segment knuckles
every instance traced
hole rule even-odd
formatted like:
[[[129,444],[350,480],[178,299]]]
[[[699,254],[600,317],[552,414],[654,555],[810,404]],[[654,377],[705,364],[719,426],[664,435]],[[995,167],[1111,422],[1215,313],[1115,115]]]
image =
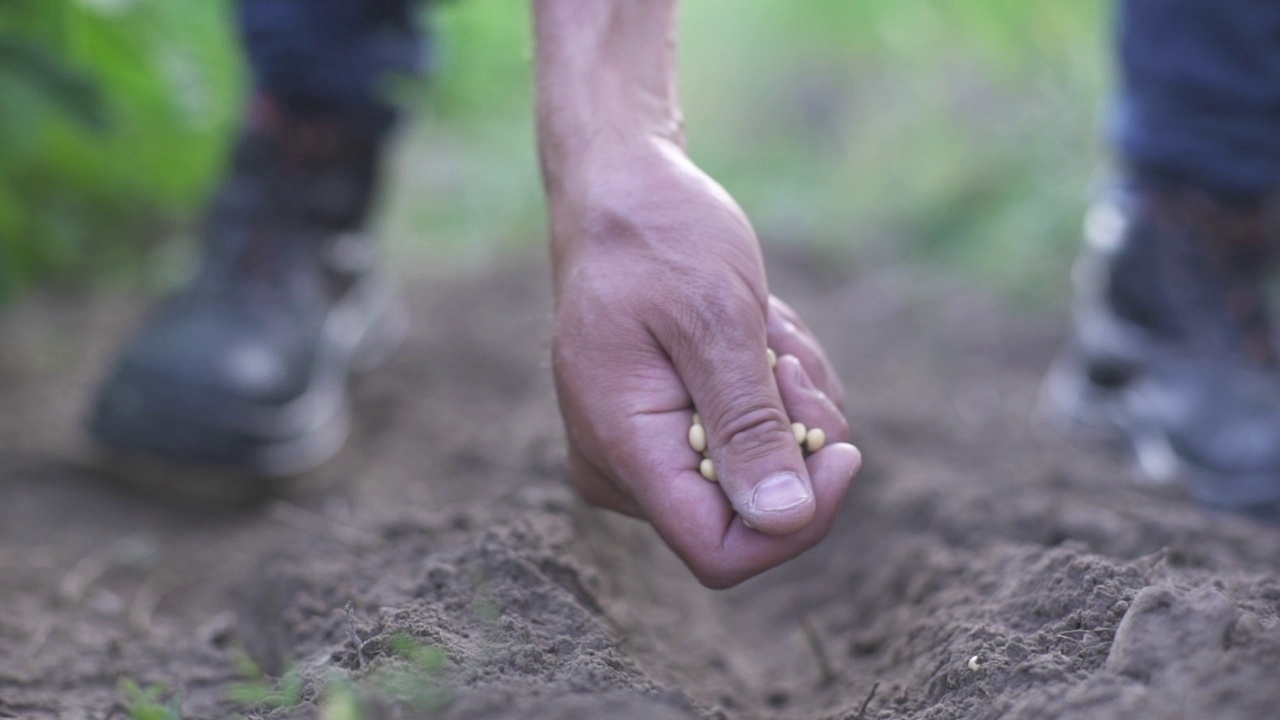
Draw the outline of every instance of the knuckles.
[[[728,401],[724,410],[719,412],[711,410],[709,415],[719,421],[712,420],[717,444],[725,448],[732,456],[749,462],[760,459],[776,450],[779,445],[794,446],[794,437],[790,421],[781,409],[767,402],[757,389],[750,391],[745,390],[739,393],[728,391]]]

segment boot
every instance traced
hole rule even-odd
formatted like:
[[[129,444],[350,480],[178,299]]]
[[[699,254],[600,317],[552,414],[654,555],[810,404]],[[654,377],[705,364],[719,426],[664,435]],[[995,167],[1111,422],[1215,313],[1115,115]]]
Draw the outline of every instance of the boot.
[[[266,101],[260,101],[236,145],[230,167],[210,207],[199,271],[188,285],[158,305],[124,349],[99,387],[87,429],[112,462],[140,480],[156,476],[162,484],[187,479],[195,492],[240,494],[267,485],[260,481],[299,475],[330,459],[343,445],[350,423],[349,380],[353,371],[377,364],[397,344],[405,329],[404,316],[376,262],[372,240],[365,231],[384,134],[286,117]]]
[[[1209,505],[1241,509],[1280,506],[1280,375],[1264,285],[1273,257],[1272,245],[1277,226],[1276,209],[1264,201],[1230,201],[1183,184],[1147,180],[1119,187],[1092,208],[1086,221],[1085,249],[1074,271],[1073,334],[1068,346],[1050,372],[1045,395],[1055,413],[1077,424],[1116,430],[1133,444],[1140,468],[1155,482],[1183,482],[1193,497]]]

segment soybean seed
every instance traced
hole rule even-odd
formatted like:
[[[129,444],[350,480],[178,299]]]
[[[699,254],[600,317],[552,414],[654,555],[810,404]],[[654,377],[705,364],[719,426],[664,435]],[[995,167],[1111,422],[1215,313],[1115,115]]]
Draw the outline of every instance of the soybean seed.
[[[713,461],[709,458],[704,458],[699,465],[699,470],[702,476],[707,480],[714,483],[718,481],[717,473]]]
[[[804,424],[799,422],[793,422],[791,427],[797,444],[803,445],[805,441],[807,430]]]
[[[816,452],[824,446],[826,441],[825,432],[820,428],[816,428],[809,429],[805,437],[805,447],[811,453]]]
[[[705,452],[707,448],[707,438],[706,431],[703,425],[699,424],[695,424],[690,427],[688,434],[688,441],[693,450],[700,453]]]

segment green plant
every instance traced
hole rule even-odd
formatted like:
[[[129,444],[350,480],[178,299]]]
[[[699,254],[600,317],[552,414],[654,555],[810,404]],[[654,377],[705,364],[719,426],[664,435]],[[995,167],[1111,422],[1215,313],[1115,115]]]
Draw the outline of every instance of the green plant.
[[[329,689],[321,706],[320,715],[320,720],[362,720],[366,716],[364,702],[357,690],[349,684],[341,683]]]
[[[260,710],[267,711],[299,707],[305,699],[314,698],[319,706],[321,720],[360,720],[371,696],[391,700],[423,713],[435,711],[447,703],[448,693],[439,680],[447,660],[443,651],[405,634],[397,634],[387,640],[389,659],[361,677],[350,677],[333,667],[305,679],[295,665],[277,680],[270,679],[246,653],[237,652],[232,659],[242,680],[231,687],[227,696],[234,702]]]
[[[0,4],[0,157],[0,298],[38,279],[56,279],[137,267],[143,250],[159,238],[162,230],[189,216],[207,191],[235,106],[240,74],[227,16],[227,0],[10,0]]]
[[[280,679],[274,680],[268,677],[247,653],[238,652],[233,655],[233,661],[242,680],[231,687],[228,693],[229,698],[241,704],[267,710],[292,707],[302,703],[303,680],[296,667],[290,667]]]
[[[439,680],[448,658],[440,648],[427,645],[407,634],[396,634],[389,640],[389,647],[392,653],[400,662],[388,664],[371,673],[366,682],[379,693],[422,712],[435,710],[445,705],[448,695]]]
[[[166,689],[160,685],[153,685],[143,688],[131,679],[123,679],[120,683],[120,689],[123,696],[126,710],[133,720],[182,720],[181,700],[174,694],[165,701]]]

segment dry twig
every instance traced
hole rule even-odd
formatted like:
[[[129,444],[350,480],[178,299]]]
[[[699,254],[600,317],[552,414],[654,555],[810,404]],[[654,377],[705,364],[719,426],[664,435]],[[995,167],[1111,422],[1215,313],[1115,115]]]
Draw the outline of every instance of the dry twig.
[[[366,663],[363,651],[363,643],[356,629],[354,608],[352,602],[348,601],[345,606],[345,610],[347,621],[347,632],[349,641],[355,649],[357,662],[357,670],[363,669]]]
[[[819,667],[820,675],[818,687],[822,688],[830,686],[836,679],[836,675],[832,668],[820,638],[809,616],[804,616],[800,622],[805,637]]]
[[[366,547],[379,541],[375,534],[354,526],[333,519],[290,502],[281,500],[272,504],[270,510],[272,517],[302,530],[327,535],[350,547]]]
[[[866,712],[877,692],[880,684],[877,680],[872,687],[867,696],[864,700],[856,714],[853,714],[847,717],[846,720],[865,720],[866,716]]]
[[[34,661],[47,642],[53,628],[53,622],[49,616],[45,615],[41,619],[25,649],[25,655],[28,661]]]

